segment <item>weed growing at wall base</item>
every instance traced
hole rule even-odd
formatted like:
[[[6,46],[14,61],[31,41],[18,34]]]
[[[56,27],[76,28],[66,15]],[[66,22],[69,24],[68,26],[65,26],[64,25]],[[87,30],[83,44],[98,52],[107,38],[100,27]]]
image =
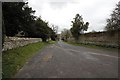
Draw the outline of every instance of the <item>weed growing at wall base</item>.
[[[98,49],[111,51],[118,52],[119,47],[114,47],[103,45],[99,45],[91,44],[81,43],[69,42],[65,42],[65,43],[77,46],[81,46],[91,48]]]

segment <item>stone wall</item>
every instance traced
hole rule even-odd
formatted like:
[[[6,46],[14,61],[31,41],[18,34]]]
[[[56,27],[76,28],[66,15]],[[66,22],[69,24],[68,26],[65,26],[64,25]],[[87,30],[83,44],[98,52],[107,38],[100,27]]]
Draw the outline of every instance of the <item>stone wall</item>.
[[[31,43],[35,43],[43,40],[40,39],[42,38],[27,38],[13,37],[6,37],[5,40],[4,44],[2,45],[4,45],[3,50],[4,51],[8,50],[9,49],[18,48],[16,47],[24,46]]]
[[[120,40],[119,36],[120,38],[120,31],[113,31],[109,32],[98,32],[90,33],[82,34],[79,39],[79,43],[89,44],[98,45],[109,47],[119,47]],[[72,38],[71,41],[74,41]]]

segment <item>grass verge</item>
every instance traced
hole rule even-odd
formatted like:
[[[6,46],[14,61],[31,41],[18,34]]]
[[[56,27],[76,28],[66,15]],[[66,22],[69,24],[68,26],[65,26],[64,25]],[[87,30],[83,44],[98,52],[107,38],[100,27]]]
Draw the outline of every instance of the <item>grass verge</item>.
[[[65,43],[77,46],[83,46],[84,47],[97,49],[110,51],[117,52],[118,52],[118,48],[113,48],[109,47],[99,46],[88,44],[77,43],[71,42],[65,42]]]
[[[17,48],[2,52],[2,69],[3,75],[2,73],[3,78],[9,78],[13,77],[26,62],[26,61],[36,54],[39,50],[45,47],[46,45],[55,43],[55,40],[54,42],[52,41],[47,42],[49,43],[40,42],[29,44],[23,47],[21,47]]]
[[[58,41],[52,41],[52,40],[47,43],[51,44],[54,44]]]

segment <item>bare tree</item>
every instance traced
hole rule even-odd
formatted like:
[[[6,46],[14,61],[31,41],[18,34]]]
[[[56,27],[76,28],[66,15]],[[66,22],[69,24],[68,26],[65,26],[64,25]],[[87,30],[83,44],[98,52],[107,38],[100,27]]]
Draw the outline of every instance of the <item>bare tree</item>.
[[[72,37],[71,36],[71,31],[67,29],[64,29],[61,34],[61,36],[64,41],[68,41],[68,38]]]

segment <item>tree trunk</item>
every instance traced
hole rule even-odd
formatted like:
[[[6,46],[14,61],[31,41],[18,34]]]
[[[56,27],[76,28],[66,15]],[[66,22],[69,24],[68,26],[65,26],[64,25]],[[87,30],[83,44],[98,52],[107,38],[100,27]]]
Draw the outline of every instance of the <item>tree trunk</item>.
[[[47,39],[46,38],[42,38],[42,42],[46,42]]]

